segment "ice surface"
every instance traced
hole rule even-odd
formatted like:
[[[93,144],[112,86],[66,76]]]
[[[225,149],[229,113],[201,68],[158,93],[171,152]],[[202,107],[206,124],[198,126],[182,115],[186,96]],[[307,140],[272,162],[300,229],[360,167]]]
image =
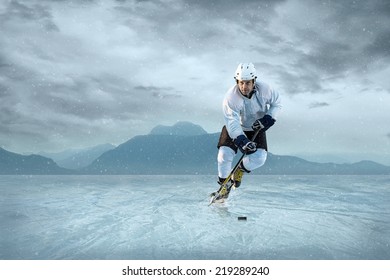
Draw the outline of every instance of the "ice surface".
[[[214,176],[0,176],[0,259],[390,259],[390,176],[265,176],[245,175],[243,185],[233,192],[226,205],[208,206],[208,194],[218,188]],[[246,216],[248,221],[238,221],[238,216]]]

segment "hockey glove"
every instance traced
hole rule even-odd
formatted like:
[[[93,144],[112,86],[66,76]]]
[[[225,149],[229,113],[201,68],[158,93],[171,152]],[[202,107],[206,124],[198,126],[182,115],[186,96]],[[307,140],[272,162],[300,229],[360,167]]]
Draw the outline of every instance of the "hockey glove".
[[[246,136],[242,135],[241,135],[234,139],[234,144],[239,148],[242,153],[253,153],[257,150],[256,143],[253,142],[249,140]]]
[[[265,116],[255,121],[252,126],[252,129],[256,131],[257,130],[263,128],[264,132],[265,131],[270,128],[270,127],[274,125],[275,121],[270,115],[265,115]]]

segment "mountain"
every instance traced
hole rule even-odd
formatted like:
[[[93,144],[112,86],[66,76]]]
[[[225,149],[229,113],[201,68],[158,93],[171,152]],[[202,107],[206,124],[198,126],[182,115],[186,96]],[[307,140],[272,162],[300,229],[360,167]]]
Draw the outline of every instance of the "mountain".
[[[83,151],[83,149],[75,149],[71,148],[73,149],[67,149],[63,151],[59,152],[53,152],[55,153],[41,151],[36,154],[38,155],[52,159],[57,163],[72,157],[76,154]]]
[[[171,127],[156,126],[148,135],[137,136],[118,146],[103,153],[88,166],[74,170],[65,169],[60,167],[51,159],[36,155],[24,156],[9,152],[0,148],[0,174],[136,174],[153,174],[158,175],[181,174],[208,174],[217,175],[217,156],[218,150],[216,146],[220,133],[208,134],[199,126],[188,123],[179,123]],[[362,161],[351,164],[321,163],[311,162],[295,156],[275,155],[268,152],[268,158],[264,166],[252,172],[252,174],[289,175],[390,175],[390,167],[370,161]],[[73,166],[82,165],[81,158],[77,159],[76,153],[73,160]],[[90,161],[92,157],[85,156]]]
[[[57,153],[39,153],[41,155],[51,158],[61,167],[69,169],[77,169],[85,167],[92,163],[96,159],[100,156],[105,152],[113,149],[116,146],[109,144],[100,145],[83,149],[73,149],[67,150]]]
[[[288,156],[274,155],[269,152],[268,158],[264,166],[253,172],[255,174],[269,174],[298,175],[390,175],[390,167],[370,161],[362,161],[357,163],[349,164],[323,163],[318,163],[309,161],[293,156]]]
[[[182,136],[188,136],[203,135],[208,133],[200,126],[189,122],[178,122],[172,126],[167,126],[159,125],[152,129],[150,133],[150,135],[163,135]]]
[[[60,167],[51,159],[38,155],[30,155],[26,156],[10,152],[0,148],[0,175],[18,175],[22,174],[27,175],[38,175],[45,174],[49,175],[70,174],[70,171]]]
[[[96,174],[216,174],[217,170],[217,155],[218,151],[216,147],[220,133],[211,134],[203,133],[198,135],[174,132],[175,126],[162,128],[159,126],[148,135],[137,136],[122,144],[116,148],[105,153],[86,168],[82,172]],[[320,175],[341,175],[386,174],[390,175],[390,167],[369,161],[364,161],[352,164],[318,163],[309,161],[293,156],[288,156],[276,155],[269,153],[268,158],[264,166],[254,171],[253,174]]]
[[[215,171],[217,151],[215,139],[217,139],[218,134],[208,134],[191,136],[171,135],[151,135],[137,136],[122,144],[116,148],[103,154],[89,166],[83,170],[83,172],[95,174],[201,174],[210,173]]]
[[[219,134],[208,134],[201,126],[188,122],[179,122],[171,126],[163,126],[161,125],[154,127],[148,135],[137,136],[122,144],[116,148],[105,153],[86,168],[81,172],[96,174],[203,174],[215,169],[217,150],[215,140]]]

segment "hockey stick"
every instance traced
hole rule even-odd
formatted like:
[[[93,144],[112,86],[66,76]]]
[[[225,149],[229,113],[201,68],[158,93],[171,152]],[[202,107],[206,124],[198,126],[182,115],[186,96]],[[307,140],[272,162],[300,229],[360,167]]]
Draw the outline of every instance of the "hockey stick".
[[[241,156],[240,158],[225,180],[222,182],[220,190],[222,190],[224,187],[228,193],[229,192],[232,186],[231,184],[229,187],[226,187],[229,181],[233,175],[239,167],[244,158],[247,153],[248,152],[244,152]],[[264,129],[264,128],[263,124],[258,130],[256,130],[251,140],[253,142],[256,138],[259,133]],[[209,204],[209,206],[213,203],[214,203],[216,199],[220,196],[220,191],[217,192],[217,193],[212,199]]]

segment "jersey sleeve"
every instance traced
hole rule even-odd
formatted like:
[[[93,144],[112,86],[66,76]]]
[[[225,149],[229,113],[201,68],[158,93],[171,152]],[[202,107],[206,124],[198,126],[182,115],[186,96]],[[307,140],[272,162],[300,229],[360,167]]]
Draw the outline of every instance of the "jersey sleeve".
[[[229,136],[233,139],[237,138],[240,135],[244,134],[241,124],[240,119],[240,101],[238,98],[234,98],[235,96],[231,93],[225,97],[225,98],[223,102],[223,113],[225,120],[226,127],[228,132]]]
[[[281,99],[280,94],[276,91],[270,88],[269,110],[268,108],[267,114],[272,116],[272,118],[277,119],[277,118],[282,107],[281,103]]]

